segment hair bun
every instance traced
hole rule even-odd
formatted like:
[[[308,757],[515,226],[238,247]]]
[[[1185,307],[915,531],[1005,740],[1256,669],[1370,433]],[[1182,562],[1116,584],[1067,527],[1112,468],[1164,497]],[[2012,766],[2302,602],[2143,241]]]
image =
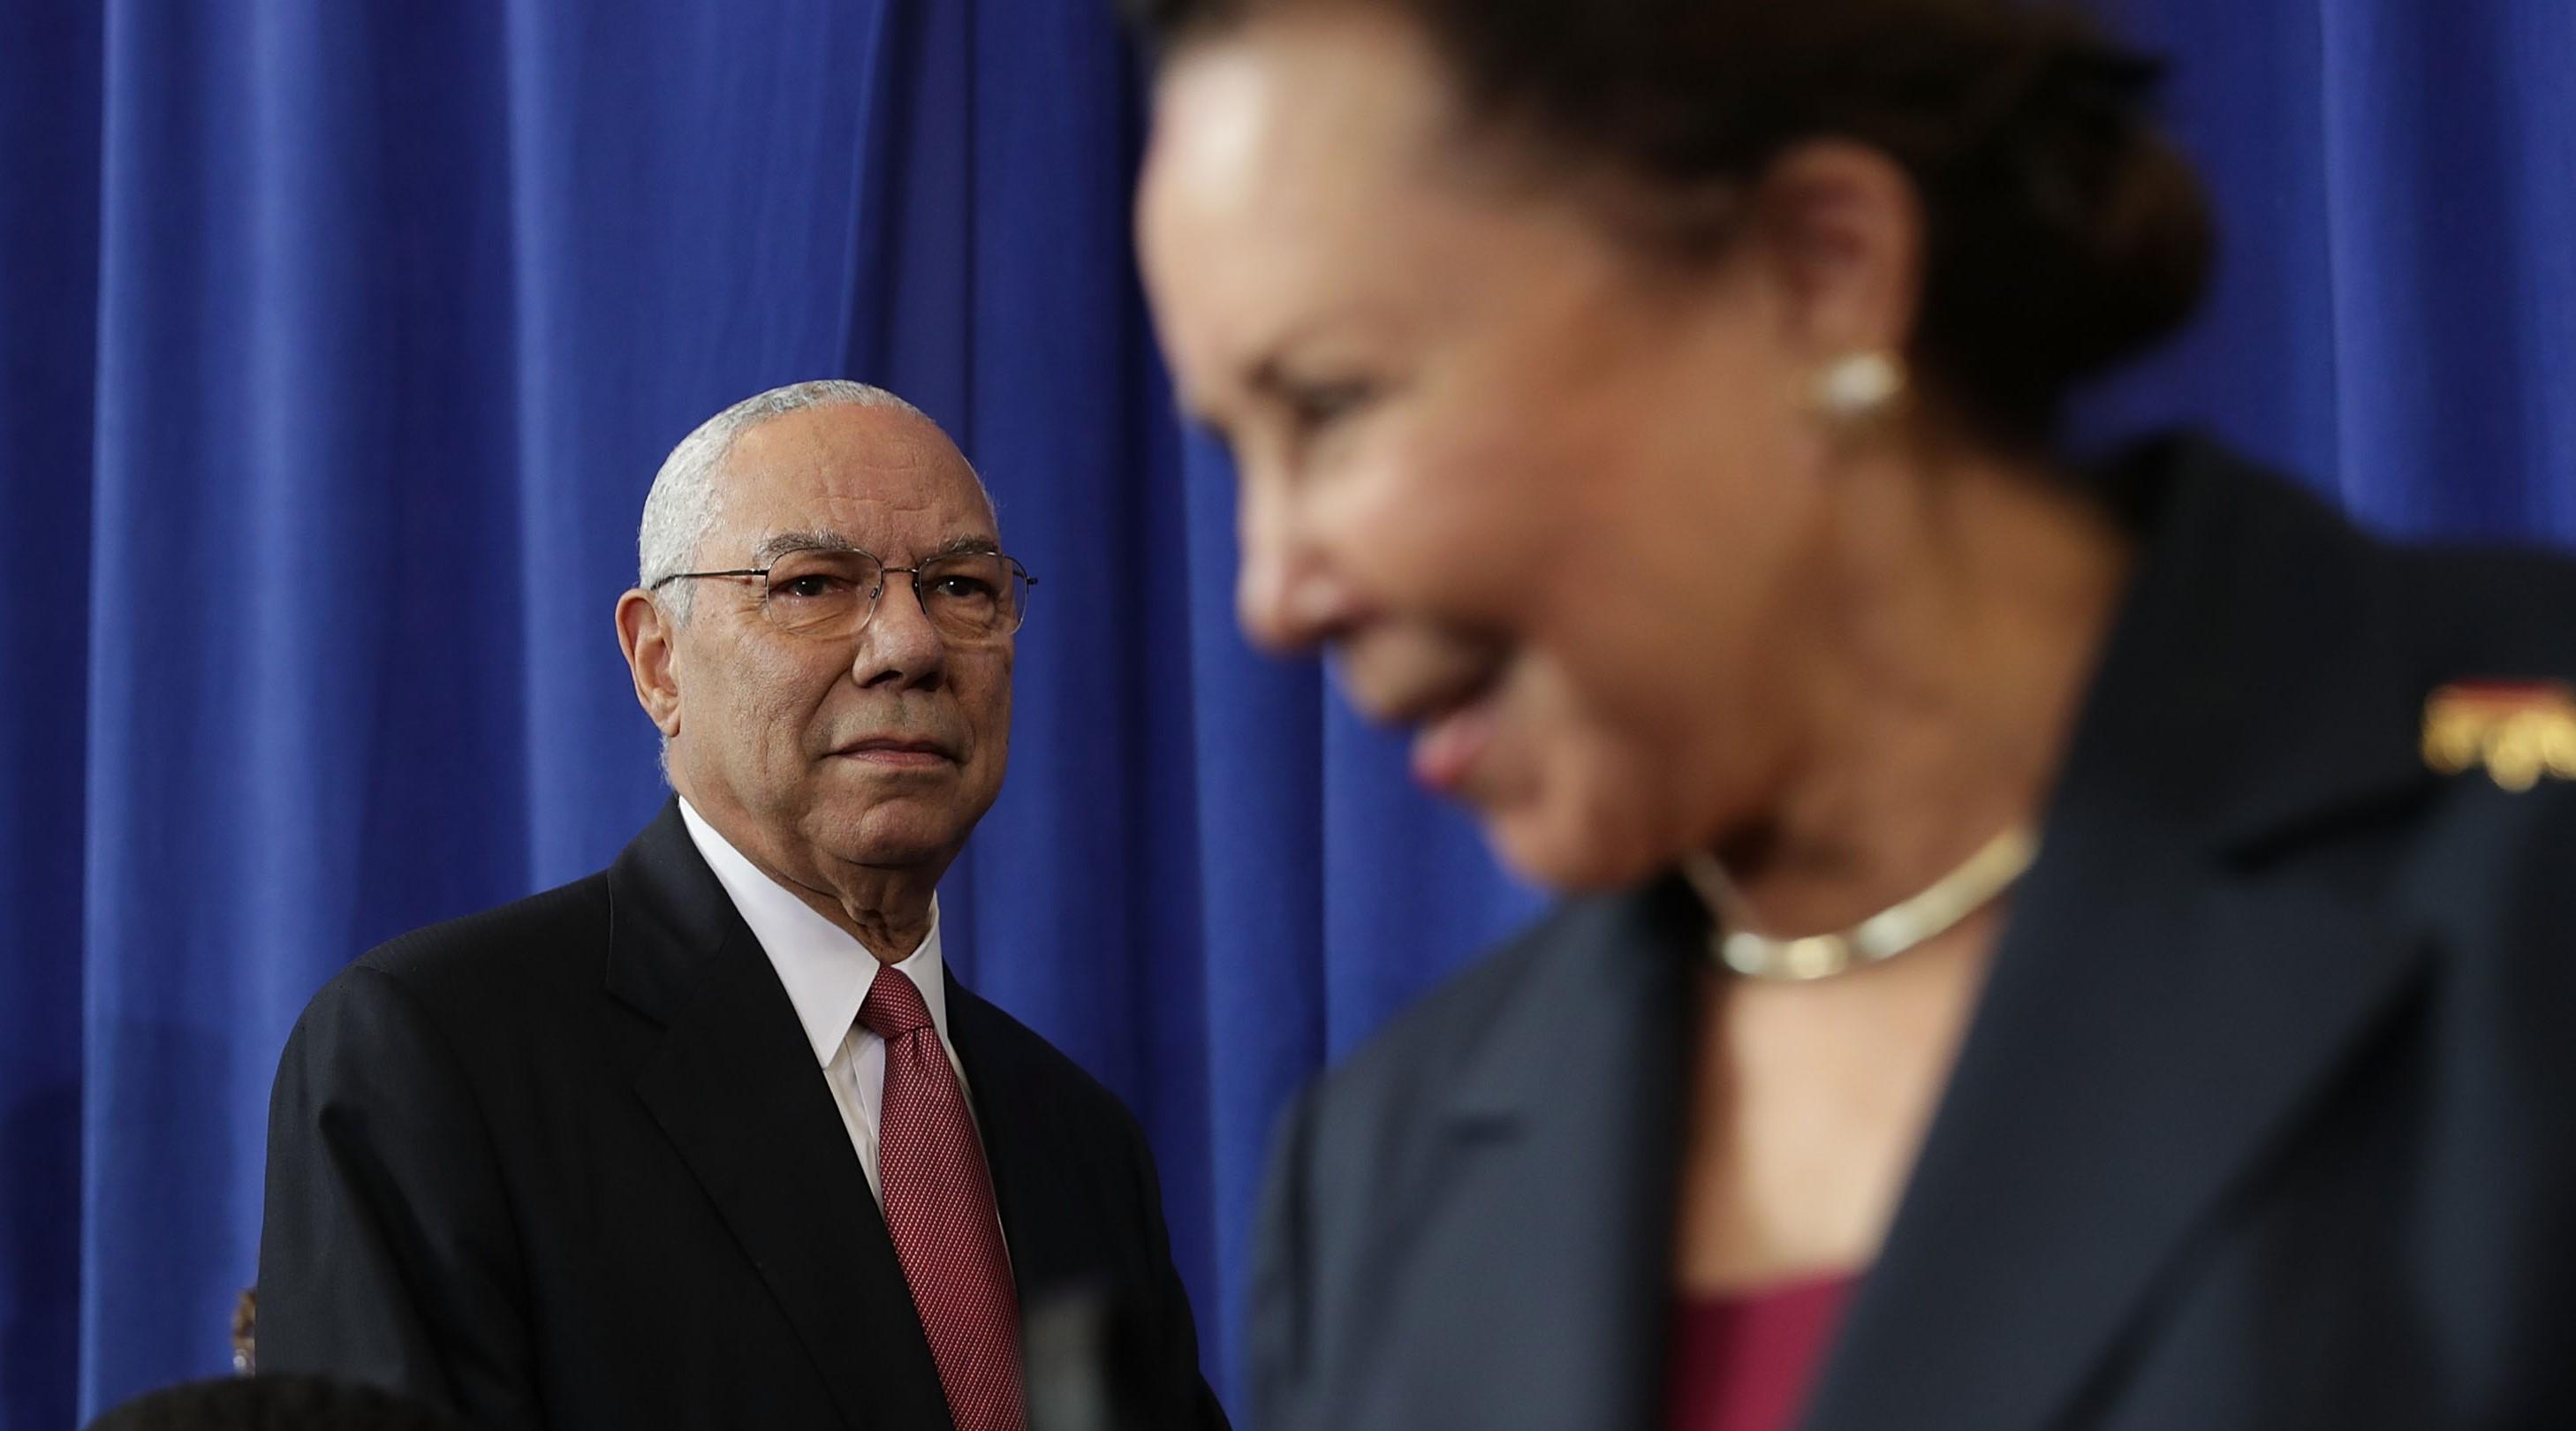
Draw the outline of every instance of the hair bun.
[[[2071,375],[2088,376],[2142,351],[2175,331],[2197,307],[2212,269],[2214,242],[2212,219],[2201,184],[2187,163],[2160,134],[2136,125],[2105,186],[2083,244],[2097,267],[2098,283],[2093,300],[2104,309],[2091,351],[2072,350],[2065,356]]]
[[[1926,290],[1916,343],[1927,365],[1983,415],[2024,432],[2049,428],[2068,386],[2137,356],[2177,329],[2195,309],[2208,281],[2214,246],[2210,213],[2198,178],[2147,118],[2163,67],[2076,30],[2038,35],[2031,58],[2007,71],[2011,83],[1973,139],[1919,170],[1932,202]]]

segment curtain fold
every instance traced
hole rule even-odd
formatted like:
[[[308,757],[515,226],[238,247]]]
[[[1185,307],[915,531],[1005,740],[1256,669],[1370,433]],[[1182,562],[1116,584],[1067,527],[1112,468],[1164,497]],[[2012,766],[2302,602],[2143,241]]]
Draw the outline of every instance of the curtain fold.
[[[1540,904],[1491,865],[1467,821],[1410,788],[1400,738],[1354,721],[1314,664],[1257,657],[1233,631],[1233,498],[1222,455],[1176,423],[1128,252],[1143,76],[1100,0],[598,0],[354,6],[323,0],[25,0],[0,12],[0,368],[0,772],[0,1431],[61,1427],[147,1386],[223,1368],[225,1314],[255,1265],[267,1086],[288,1026],[313,988],[374,941],[595,870],[651,815],[662,787],[610,626],[649,476],[680,435],[734,398],[789,380],[840,374],[888,384],[942,420],[990,481],[1010,547],[1041,579],[1020,648],[1011,778],[942,894],[959,970],[1119,1090],[1151,1134],[1214,1377],[1228,1389],[1250,1214],[1271,1118],[1296,1085]],[[2176,346],[2086,404],[2093,437],[2184,417],[2287,465],[2381,528],[2576,543],[2576,264],[2576,10],[2556,0],[2128,0],[2129,28],[2178,60],[2171,113],[2222,210],[2225,266],[2208,314]]]
[[[0,232],[0,679],[7,693],[0,700],[0,1429],[66,1424],[78,1351],[84,966],[80,918],[87,793],[86,736],[92,463],[100,162],[97,112],[104,29],[89,7],[62,4],[0,8]]]

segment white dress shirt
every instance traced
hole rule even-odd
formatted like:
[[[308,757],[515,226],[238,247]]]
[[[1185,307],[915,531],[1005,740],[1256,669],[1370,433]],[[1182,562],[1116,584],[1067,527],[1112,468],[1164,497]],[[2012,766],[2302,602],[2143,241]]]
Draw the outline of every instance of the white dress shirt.
[[[859,1009],[883,965],[859,940],[827,919],[755,866],[682,799],[679,808],[690,836],[772,964],[791,1001],[873,1191],[880,1194],[878,1136],[886,1054],[886,1041],[857,1021]],[[927,1007],[937,1036],[973,1113],[972,1096],[950,1037],[936,898],[929,933],[912,953],[892,966],[911,978]]]

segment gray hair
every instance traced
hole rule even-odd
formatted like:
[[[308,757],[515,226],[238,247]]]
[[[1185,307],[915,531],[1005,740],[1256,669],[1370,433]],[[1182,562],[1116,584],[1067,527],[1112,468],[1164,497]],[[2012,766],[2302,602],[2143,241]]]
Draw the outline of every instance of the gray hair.
[[[718,521],[721,500],[715,477],[732,445],[744,432],[771,418],[809,408],[840,405],[901,411],[931,421],[920,409],[888,390],[852,380],[826,379],[782,385],[736,402],[698,426],[677,444],[659,468],[644,503],[638,538],[639,564],[638,585],[651,593],[655,583],[689,568],[702,541]],[[655,594],[675,625],[686,623],[691,607],[691,583],[683,582]]]

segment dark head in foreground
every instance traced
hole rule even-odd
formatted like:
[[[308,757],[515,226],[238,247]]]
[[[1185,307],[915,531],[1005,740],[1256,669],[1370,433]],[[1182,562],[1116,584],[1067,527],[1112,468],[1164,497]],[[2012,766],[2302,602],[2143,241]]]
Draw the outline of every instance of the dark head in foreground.
[[[92,1422],[89,1431],[470,1431],[469,1424],[422,1402],[371,1387],[307,1377],[273,1376],[211,1380],[167,1388],[126,1402]]]
[[[1151,0],[1136,7],[1162,58],[1137,224],[1148,289],[1182,402],[1232,446],[1240,482],[1241,624],[1264,646],[1325,652],[1363,712],[1414,727],[1414,778],[1469,805],[1506,862],[1549,886],[1593,893],[1414,1010],[1291,1112],[1271,1187],[1249,1336],[1255,1422],[1276,1429],[1705,1425],[1769,1396],[1772,1421],[1818,1429],[2403,1427],[2576,1422],[2576,1122],[2576,947],[2576,571],[2530,554],[2417,555],[2371,540],[2282,480],[2195,439],[2164,437],[2079,467],[2056,437],[2067,395],[2176,327],[2200,293],[2211,244],[2198,186],[2148,121],[2153,68],[2066,7],[1962,0]],[[1722,1328],[1787,1306],[1806,1330],[1745,1373]]]

